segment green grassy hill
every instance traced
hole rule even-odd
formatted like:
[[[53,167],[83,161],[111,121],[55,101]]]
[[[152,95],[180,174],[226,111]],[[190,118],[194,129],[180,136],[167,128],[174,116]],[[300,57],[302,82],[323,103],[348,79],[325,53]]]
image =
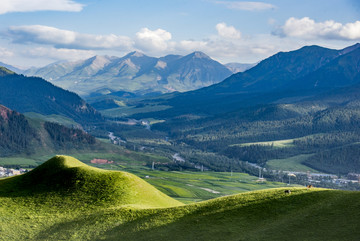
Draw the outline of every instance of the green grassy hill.
[[[184,205],[168,197],[135,176],[121,172],[100,170],[86,165],[71,157],[57,156],[25,175],[6,179],[0,181],[0,240],[22,240],[26,239],[37,240],[357,240],[360,235],[360,192],[355,192],[321,189],[290,188],[293,192],[289,195],[284,193],[284,188],[271,189],[228,196],[188,205]]]
[[[139,208],[167,207],[181,205],[181,203],[165,195],[152,186],[136,176],[127,172],[113,171],[109,171],[89,166],[70,156],[56,156],[31,171],[23,175],[5,179],[0,182],[0,195],[11,197],[21,197],[37,199],[52,205],[53,199],[60,199],[69,203],[76,202],[86,205],[103,205],[130,206],[135,206]]]

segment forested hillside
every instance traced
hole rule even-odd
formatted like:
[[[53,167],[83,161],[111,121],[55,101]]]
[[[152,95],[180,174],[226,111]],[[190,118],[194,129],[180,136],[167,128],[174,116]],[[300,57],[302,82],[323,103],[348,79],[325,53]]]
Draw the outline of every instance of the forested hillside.
[[[14,153],[26,152],[29,151],[32,144],[39,142],[39,137],[36,132],[29,124],[27,120],[24,116],[9,109],[1,105],[0,106],[0,152],[2,156]]]
[[[101,115],[93,108],[89,105],[76,94],[60,88],[38,77],[26,77],[10,71],[5,68],[0,68],[0,104],[4,105],[11,109],[15,110],[22,113],[29,112],[36,112],[45,115],[57,114],[68,117],[79,123],[83,124],[102,121]]]
[[[88,149],[95,146],[96,142],[95,138],[92,136],[79,129],[72,129],[55,123],[47,122],[41,122],[29,119],[28,119],[23,115],[0,105],[0,155],[3,157],[18,154],[26,155],[33,154],[38,151],[45,150],[49,152],[62,150],[83,149]]]

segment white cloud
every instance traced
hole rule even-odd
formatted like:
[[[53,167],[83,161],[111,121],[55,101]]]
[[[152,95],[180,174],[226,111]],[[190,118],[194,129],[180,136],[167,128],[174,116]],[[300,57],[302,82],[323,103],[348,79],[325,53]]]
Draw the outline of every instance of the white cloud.
[[[198,51],[203,51],[206,49],[208,49],[208,46],[209,42],[208,41],[204,41],[186,40],[182,40],[176,45],[176,49],[181,52],[188,52],[195,51],[200,50]]]
[[[348,40],[360,40],[360,20],[353,23],[349,23],[345,24],[339,23],[332,20],[321,22],[316,22],[308,17],[305,17],[300,19],[292,17],[287,20],[285,24],[272,34],[281,36],[285,36],[301,38],[306,39],[325,39]]]
[[[23,26],[13,26],[8,28],[7,35],[16,43],[32,43],[53,45],[57,48],[89,49],[109,49],[111,48],[123,50],[128,50],[132,48],[133,42],[129,37],[123,36],[118,36],[113,34],[107,35],[98,35],[84,34],[52,27],[40,25],[27,25]]]
[[[227,8],[232,9],[238,10],[253,11],[260,11],[264,10],[275,9],[276,7],[277,6],[267,3],[263,2],[259,2],[241,1],[216,1],[217,4],[222,4],[226,6]]]
[[[216,25],[216,29],[218,33],[218,35],[224,38],[233,39],[240,39],[241,37],[241,33],[235,27],[231,26],[227,26],[226,23],[220,23]]]
[[[251,51],[253,43],[249,43],[245,40],[241,38],[241,33],[236,28],[225,23],[220,23],[215,26],[218,34],[201,40],[183,40],[173,41],[171,33],[163,29],[151,30],[147,28],[143,28],[138,31],[133,39],[127,36],[107,35],[96,35],[86,34],[40,25],[13,26],[8,28],[7,35],[14,43],[21,44],[26,50],[22,55],[55,59],[78,59],[82,56],[87,57],[97,53],[84,50],[93,50],[127,52],[138,50],[150,55],[160,56],[168,53],[185,54],[194,51],[202,51],[214,57],[234,57],[242,53]],[[255,55],[259,54],[259,46],[254,49]],[[27,48],[27,43],[32,49]]]
[[[241,39],[241,34],[239,30],[232,26],[228,26],[226,23],[222,22],[214,26],[217,31],[217,35],[211,36],[208,38],[201,40],[183,40],[176,43],[173,49],[181,54],[196,51],[202,51],[216,58],[229,57],[233,57],[239,54],[239,50],[242,49],[245,43],[243,39]],[[250,48],[246,47],[247,51]]]
[[[65,11],[78,12],[83,9],[84,5],[75,2],[71,0],[2,0],[0,7],[0,14],[3,14],[11,12],[25,12],[42,11],[46,10],[59,11]]]
[[[66,49],[61,48],[59,49],[51,47],[50,48],[42,47],[35,47],[37,48],[26,49],[28,50],[22,52],[22,55],[29,57],[36,58],[43,58],[43,57],[55,60],[77,60],[89,58],[97,54],[93,51],[88,50]]]
[[[164,51],[168,49],[172,44],[170,41],[172,37],[171,33],[166,31],[167,30],[159,29],[153,31],[147,28],[143,28],[138,32],[136,34],[136,46],[141,49],[143,50],[160,51]]]
[[[240,58],[242,61],[251,62],[255,62],[259,59],[269,56],[279,50],[281,43],[274,40],[275,36],[270,36],[272,39],[268,41],[264,44],[263,42],[265,38],[264,35],[256,39],[252,38],[242,39],[229,39],[219,38],[218,36],[214,36],[210,38],[203,40],[183,40],[176,44],[175,51],[180,54],[187,54],[194,51],[201,51],[207,54],[213,58],[224,62],[239,61]],[[269,43],[278,42],[279,46],[269,44]],[[251,59],[246,59],[244,58],[251,55]]]
[[[255,58],[259,56],[266,56],[274,52],[275,47],[267,43],[263,44],[248,38],[241,38],[241,33],[236,28],[225,23],[220,23],[214,26],[218,34],[201,40],[185,40],[173,41],[171,33],[163,29],[151,30],[147,28],[143,28],[138,31],[133,39],[126,36],[108,35],[98,35],[84,34],[42,25],[18,26],[10,27],[8,31],[8,35],[14,42],[24,44],[28,43],[37,44],[37,47],[26,50],[23,55],[40,58],[41,57],[55,59],[69,59],[73,60],[77,59],[86,58],[96,54],[94,50],[103,50],[129,52],[136,49],[150,55],[160,56],[168,53],[185,54],[195,51],[202,51],[217,59],[237,58],[244,55],[251,55]],[[44,46],[49,45],[49,47]]]
[[[14,54],[13,52],[9,50],[4,48],[0,48],[0,58],[12,57]]]
[[[151,30],[147,28],[143,28],[138,31],[133,38],[125,36],[111,35],[96,35],[79,33],[47,26],[38,25],[18,26],[10,27],[7,32],[7,37],[17,44],[11,50],[18,56],[22,56],[28,59],[36,58],[37,66],[40,62],[45,63],[55,60],[70,60],[85,59],[97,54],[124,54],[131,51],[138,50],[152,56],[162,56],[168,54],[179,54],[184,55],[194,51],[202,51],[215,59],[225,62],[243,61],[244,62],[255,62],[271,55],[279,51],[291,50],[304,45],[307,41],[290,38],[279,38],[278,36],[268,35],[242,36],[239,30],[232,26],[222,22],[214,26],[217,34],[202,39],[188,40],[173,40],[171,33],[163,29]],[[29,65],[25,61],[22,65]]]

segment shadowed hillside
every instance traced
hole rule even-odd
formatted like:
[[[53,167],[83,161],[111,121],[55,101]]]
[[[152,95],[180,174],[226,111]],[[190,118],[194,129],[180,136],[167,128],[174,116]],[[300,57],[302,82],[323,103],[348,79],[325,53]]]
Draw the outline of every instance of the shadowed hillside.
[[[35,77],[27,77],[19,75],[2,67],[0,69],[0,104],[4,105],[11,109],[15,110],[22,113],[29,112],[34,112],[46,115],[56,114],[68,117],[82,124],[87,123],[98,122],[103,120],[99,113],[76,94],[57,87],[41,78]]]

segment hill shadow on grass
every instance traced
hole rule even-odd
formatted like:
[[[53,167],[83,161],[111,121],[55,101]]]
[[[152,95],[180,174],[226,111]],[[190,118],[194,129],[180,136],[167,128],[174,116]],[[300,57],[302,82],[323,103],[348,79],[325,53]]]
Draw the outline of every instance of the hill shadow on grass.
[[[59,223],[42,232],[36,239],[66,238],[79,236],[83,239],[102,240],[355,240],[360,234],[359,224],[360,212],[360,205],[358,201],[360,193],[328,190],[321,190],[292,189],[292,195],[283,194],[285,189],[274,189],[229,196],[208,201],[184,206],[162,209],[144,209],[140,210],[135,208],[106,209],[86,215],[82,215],[72,220]]]
[[[222,199],[221,203],[209,202],[197,208],[193,207],[182,207],[171,209],[176,211],[183,210],[190,212],[180,218],[170,221],[167,213],[156,214],[143,220],[139,220],[112,229],[103,234],[103,238],[114,241],[120,237],[124,240],[238,240],[352,240],[360,234],[358,217],[360,217],[359,205],[356,200],[360,193],[348,193],[332,191],[307,191],[285,196],[280,189],[273,198],[251,202],[247,205],[237,204],[235,200]],[[137,231],[136,227],[146,227],[146,223],[150,228]],[[161,225],[156,224],[163,221]],[[136,230],[131,232],[126,230]]]

